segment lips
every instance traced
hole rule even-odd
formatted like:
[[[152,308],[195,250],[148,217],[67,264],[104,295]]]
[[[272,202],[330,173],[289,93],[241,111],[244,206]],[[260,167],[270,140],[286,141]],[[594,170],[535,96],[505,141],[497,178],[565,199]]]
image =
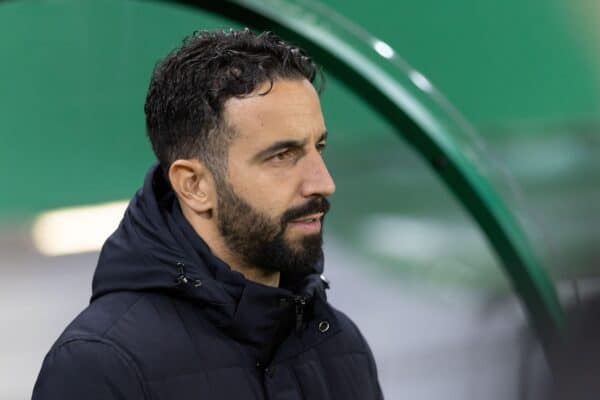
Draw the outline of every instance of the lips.
[[[289,222],[296,223],[308,223],[320,221],[321,218],[323,217],[324,213],[320,212],[322,213],[311,214],[311,215],[296,219]]]
[[[314,234],[318,234],[321,230],[321,220],[324,214],[325,213],[318,213],[306,216],[290,221],[289,226],[296,231],[311,235]]]
[[[322,221],[323,217],[330,209],[330,205],[328,201],[325,197],[320,196],[310,199],[307,203],[289,210],[284,213],[281,218],[283,227],[289,223],[295,223],[299,221],[304,221],[318,219]]]

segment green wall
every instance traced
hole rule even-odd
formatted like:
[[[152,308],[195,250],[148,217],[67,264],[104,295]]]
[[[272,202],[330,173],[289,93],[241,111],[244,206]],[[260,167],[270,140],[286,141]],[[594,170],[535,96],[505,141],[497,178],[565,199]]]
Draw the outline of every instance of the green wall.
[[[230,22],[177,5],[131,0],[33,1],[24,0],[0,2],[0,119],[2,123],[0,133],[0,219],[13,218],[47,208],[130,197],[153,158],[144,134],[143,103],[150,73],[155,62],[186,35],[198,28],[212,29],[233,26]],[[557,1],[528,1],[482,2],[463,0],[450,3],[414,0],[392,3],[382,0],[368,2],[328,0],[327,4],[349,18],[353,19],[393,46],[404,58],[427,75],[484,132],[511,133],[511,128],[529,124],[595,123],[600,98],[597,78],[584,32],[585,24]],[[322,102],[329,124],[344,134],[337,137],[338,142],[364,142],[366,137],[375,148],[389,136],[389,128],[331,78]]]
[[[393,3],[385,0],[372,0],[368,2],[350,2],[342,0],[327,0],[328,4],[350,19],[361,23],[366,29],[389,43],[411,64],[431,79],[468,118],[480,126],[547,122],[560,123],[576,121],[597,122],[600,105],[598,63],[592,45],[595,41],[597,50],[598,38],[590,37],[589,28],[593,23],[593,15],[588,11],[590,2],[568,2],[560,0],[516,0],[494,1],[461,0],[446,2],[427,0],[407,0]],[[599,7],[595,15],[600,16]]]

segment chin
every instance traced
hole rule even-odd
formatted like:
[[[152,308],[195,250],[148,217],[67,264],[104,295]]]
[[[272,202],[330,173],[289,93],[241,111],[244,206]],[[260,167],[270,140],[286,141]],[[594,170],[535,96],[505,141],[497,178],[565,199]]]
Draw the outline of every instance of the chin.
[[[322,246],[322,240],[320,234],[311,234],[309,235],[302,235],[298,237],[291,240],[286,240],[286,244],[290,249],[298,254],[315,251],[316,248]]]

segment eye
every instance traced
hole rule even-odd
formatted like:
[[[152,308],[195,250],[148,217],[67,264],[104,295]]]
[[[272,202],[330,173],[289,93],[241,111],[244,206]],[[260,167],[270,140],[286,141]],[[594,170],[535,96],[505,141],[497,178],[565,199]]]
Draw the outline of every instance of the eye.
[[[267,161],[278,163],[293,161],[297,159],[298,157],[299,150],[294,148],[290,148],[279,152],[269,157]]]
[[[323,152],[326,148],[327,145],[326,142],[321,142],[317,144],[316,148],[319,153],[323,153]]]
[[[284,161],[291,157],[291,156],[293,152],[291,150],[288,150],[281,152],[274,155],[272,158],[279,161]]]

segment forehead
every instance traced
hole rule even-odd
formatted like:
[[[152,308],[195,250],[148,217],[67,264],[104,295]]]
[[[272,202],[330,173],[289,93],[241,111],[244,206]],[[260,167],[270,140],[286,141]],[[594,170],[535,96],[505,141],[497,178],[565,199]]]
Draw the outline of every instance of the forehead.
[[[270,86],[268,82],[258,87],[253,93],[246,97],[229,99],[224,106],[224,120],[236,130],[236,136],[232,144],[236,143],[254,147],[259,147],[277,140],[296,139],[303,139],[321,135],[325,130],[325,125],[322,114],[318,95],[310,82],[305,79],[299,80],[278,80],[274,81],[270,91],[264,95],[260,95],[268,90]]]

